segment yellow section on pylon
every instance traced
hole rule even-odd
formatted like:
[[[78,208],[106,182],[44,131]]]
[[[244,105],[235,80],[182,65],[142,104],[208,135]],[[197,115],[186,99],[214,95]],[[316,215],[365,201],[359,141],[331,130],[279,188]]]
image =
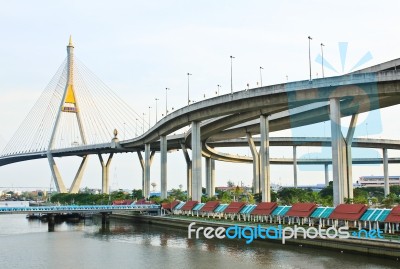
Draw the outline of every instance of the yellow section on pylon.
[[[68,85],[68,86],[65,99],[65,103],[77,104],[76,103],[74,92],[73,85]]]

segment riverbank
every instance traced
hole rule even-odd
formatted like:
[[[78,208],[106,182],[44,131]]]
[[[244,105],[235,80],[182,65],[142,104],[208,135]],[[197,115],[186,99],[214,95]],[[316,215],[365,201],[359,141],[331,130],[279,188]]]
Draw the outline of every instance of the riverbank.
[[[328,249],[342,253],[353,253],[388,258],[399,261],[400,259],[400,241],[399,239],[391,241],[389,240],[375,239],[359,239],[353,238],[345,239],[341,238],[325,239],[320,238],[310,239],[304,239],[301,235],[296,239],[286,239],[286,244],[297,245],[301,247],[320,248]],[[240,227],[256,227],[258,224],[265,225],[265,223],[247,223],[233,222],[228,220],[216,221],[214,219],[208,220],[204,218],[173,216],[152,216],[125,214],[119,214],[110,215],[114,218],[125,219],[147,224],[173,227],[182,229],[188,232],[188,225],[193,222],[196,222],[196,226],[206,226],[215,228],[220,227],[228,228],[229,227],[236,224]],[[282,239],[255,239],[259,242],[266,241],[282,244]]]

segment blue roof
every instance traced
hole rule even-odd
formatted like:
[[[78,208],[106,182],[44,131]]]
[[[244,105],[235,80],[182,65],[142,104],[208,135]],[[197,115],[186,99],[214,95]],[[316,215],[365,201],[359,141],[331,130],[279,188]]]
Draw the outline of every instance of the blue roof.
[[[245,205],[241,210],[240,213],[243,214],[248,214],[252,212],[256,207],[258,205],[251,204],[247,204],[249,205]]]
[[[187,203],[185,202],[181,202],[173,208],[175,209],[173,210],[179,210]]]
[[[361,216],[360,220],[365,221],[384,221],[391,211],[391,209],[386,209],[370,208]]]
[[[324,218],[324,219],[329,217],[334,210],[336,208],[332,207],[318,207],[318,208],[314,210],[310,217],[315,218]]]
[[[274,216],[283,216],[288,212],[291,207],[292,206],[277,206],[279,207],[275,208],[271,215]]]
[[[194,207],[192,210],[193,211],[197,211],[201,209],[205,204],[206,203],[199,203],[195,206]]]
[[[228,206],[228,204],[221,204],[213,211],[216,213],[220,213],[224,211]]]

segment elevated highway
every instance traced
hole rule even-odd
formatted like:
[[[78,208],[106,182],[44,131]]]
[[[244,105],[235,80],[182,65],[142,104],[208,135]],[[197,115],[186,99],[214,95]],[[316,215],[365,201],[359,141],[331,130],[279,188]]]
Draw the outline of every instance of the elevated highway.
[[[387,149],[399,149],[398,141],[366,139],[366,140],[353,138],[358,114],[395,105],[400,103],[400,70],[397,70],[399,59],[341,76],[292,82],[245,90],[212,98],[186,106],[166,116],[160,120],[146,132],[136,137],[119,141],[116,131],[110,143],[90,144],[86,142],[78,101],[74,96],[73,65],[73,46],[71,40],[68,46],[68,77],[48,148],[42,150],[10,152],[0,157],[0,165],[7,165],[12,163],[42,158],[47,158],[59,191],[66,191],[53,158],[54,157],[79,156],[84,157],[70,191],[77,192],[86,162],[86,156],[93,154],[98,155],[102,166],[103,175],[102,180],[104,193],[108,193],[108,168],[113,154],[131,152],[137,152],[143,171],[143,189],[146,197],[150,192],[150,165],[155,152],[159,151],[161,155],[161,194],[164,199],[167,194],[166,187],[167,151],[182,149],[187,165],[187,185],[189,195],[195,200],[201,200],[202,178],[201,156],[206,157],[206,178],[208,194],[213,195],[212,168],[215,160],[235,162],[253,162],[253,184],[256,192],[262,192],[262,198],[265,202],[270,200],[269,188],[270,184],[269,167],[270,163],[289,163],[289,160],[273,160],[269,155],[270,146],[288,145],[293,147],[294,151],[293,165],[307,162],[296,158],[295,150],[297,146],[307,145],[332,147],[332,158],[335,204],[343,202],[345,197],[352,198],[351,171],[351,148],[356,146],[363,147],[382,148],[384,156],[382,162],[388,164]],[[54,147],[60,116],[64,113],[72,113],[76,114],[80,134],[84,145],[66,147],[58,149]],[[327,121],[331,121],[331,138],[270,138],[271,132]],[[247,146],[251,149],[252,157],[240,156],[219,152],[215,148],[226,147]],[[349,132],[344,135],[341,131],[341,117],[352,116]],[[191,127],[185,134],[171,135],[187,126]],[[103,160],[102,154],[110,154],[109,160]],[[188,148],[192,151],[189,157]],[[145,153],[143,159],[141,151]],[[388,191],[388,184],[384,189]],[[259,138],[253,136],[260,134]]]

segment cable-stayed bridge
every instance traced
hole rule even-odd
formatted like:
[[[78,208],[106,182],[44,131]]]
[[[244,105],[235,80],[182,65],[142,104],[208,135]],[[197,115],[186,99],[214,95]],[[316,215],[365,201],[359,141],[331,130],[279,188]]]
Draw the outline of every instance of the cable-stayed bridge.
[[[194,200],[201,200],[202,172],[201,156],[206,158],[206,184],[208,196],[214,195],[215,183],[215,161],[253,162],[253,186],[256,193],[261,192],[263,201],[270,201],[270,163],[280,163],[269,156],[269,146],[284,145],[293,147],[293,158],[281,162],[294,164],[294,186],[297,186],[297,164],[318,163],[325,165],[333,164],[334,204],[342,203],[345,198],[352,198],[352,167],[351,147],[370,147],[383,149],[383,158],[373,160],[384,164],[384,174],[388,176],[387,165],[391,161],[387,156],[387,149],[399,149],[399,141],[369,139],[365,141],[353,137],[359,113],[400,104],[400,73],[397,69],[400,63],[398,59],[342,76],[286,83],[241,91],[216,97],[186,106],[166,116],[145,132],[139,128],[138,120],[143,120],[143,126],[149,124],[97,78],[80,62],[74,56],[74,47],[71,39],[67,47],[67,57],[45,90],[0,156],[0,165],[47,157],[57,191],[76,193],[79,188],[89,155],[98,155],[102,168],[102,192],[108,193],[108,171],[113,155],[120,152],[137,152],[143,172],[142,184],[145,197],[150,194],[150,168],[155,151],[159,151],[161,155],[161,196],[167,198],[167,151],[181,149],[187,164],[187,193]],[[328,120],[331,122],[331,137],[326,141],[316,138],[270,138],[270,132],[312,124]],[[82,160],[70,189],[66,188],[54,157],[81,156]],[[307,145],[332,147],[332,159],[308,161],[297,159],[296,148]],[[252,153],[251,157],[242,156],[220,152],[219,147],[243,146],[246,142]],[[351,116],[351,122],[346,135],[341,132],[341,117]],[[189,125],[190,130],[183,134],[170,135],[176,131]],[[127,140],[119,141],[118,134],[122,129]],[[101,154],[110,154],[106,161]],[[387,182],[385,192],[389,190]]]

